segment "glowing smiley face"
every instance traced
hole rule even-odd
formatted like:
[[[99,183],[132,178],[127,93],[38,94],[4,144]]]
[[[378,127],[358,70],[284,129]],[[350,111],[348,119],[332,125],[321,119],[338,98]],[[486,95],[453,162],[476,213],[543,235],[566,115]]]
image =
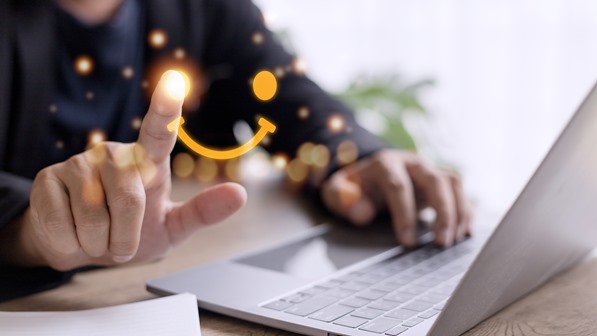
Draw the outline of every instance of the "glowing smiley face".
[[[222,150],[217,150],[206,147],[202,145],[195,140],[184,130],[183,125],[185,121],[183,116],[174,120],[167,125],[168,131],[173,132],[178,129],[178,137],[180,141],[197,154],[213,159],[222,160],[235,158],[245,154],[257,146],[264,138],[269,133],[274,133],[276,129],[275,125],[266,119],[262,117],[258,120],[259,129],[249,141],[242,145],[232,149]],[[267,101],[273,98],[277,91],[277,81],[274,75],[270,72],[265,70],[260,72],[254,77],[252,87],[254,93],[257,98],[263,101]],[[172,80],[168,83],[167,87],[168,93],[174,97],[183,98],[188,93],[187,86],[182,76],[171,76]]]

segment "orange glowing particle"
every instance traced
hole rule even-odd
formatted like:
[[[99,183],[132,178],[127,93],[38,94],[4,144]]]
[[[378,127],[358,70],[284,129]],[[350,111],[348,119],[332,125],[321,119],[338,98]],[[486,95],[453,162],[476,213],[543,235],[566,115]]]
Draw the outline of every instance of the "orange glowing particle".
[[[145,80],[141,82],[141,86],[143,89],[147,89],[149,86],[149,84],[147,80]]]
[[[285,169],[288,163],[288,159],[286,155],[281,153],[280,154],[276,154],[271,157],[271,160],[272,164],[276,169],[281,170]]]
[[[192,157],[187,153],[178,153],[174,158],[172,164],[172,169],[175,175],[179,177],[184,178],[188,177],[192,174],[195,169],[195,163]]]
[[[334,114],[328,118],[327,125],[329,130],[336,133],[342,131],[345,127],[346,126],[344,117],[338,114]]]
[[[149,33],[148,38],[148,42],[150,46],[156,49],[160,49],[164,47],[166,45],[168,41],[168,37],[166,33],[162,30],[160,29],[154,29]]]
[[[104,131],[97,129],[95,129],[90,132],[88,136],[88,147],[92,147],[106,140],[106,135]]]
[[[142,121],[141,117],[137,116],[138,117],[134,117],[131,121],[131,125],[130,123],[132,129],[137,131],[138,130],[140,129],[142,122]]]
[[[128,80],[134,77],[134,71],[133,67],[129,66],[125,66],[122,70],[121,73],[124,78]]]
[[[355,162],[358,157],[358,148],[353,142],[349,140],[345,140],[338,145],[337,152],[337,160],[340,165],[346,165]]]
[[[293,61],[292,67],[296,75],[302,75],[305,73],[306,69],[306,65],[304,61],[298,58]]]
[[[287,174],[290,180],[294,182],[299,183],[303,182],[307,177],[308,173],[308,167],[302,162],[300,160],[294,159],[288,164],[287,169]]]
[[[77,73],[82,76],[86,76],[91,74],[93,72],[94,66],[94,62],[92,58],[86,55],[79,55],[75,60],[74,64],[74,68]]]
[[[179,60],[181,60],[185,58],[186,57],[186,53],[184,49],[182,48],[176,48],[173,52],[174,57]]]
[[[302,106],[304,107],[300,107],[297,112],[297,115],[299,119],[303,120],[307,119],[310,115],[310,110],[306,107]]]
[[[252,35],[252,42],[256,45],[261,45],[264,41],[264,37],[262,33],[261,32],[257,32]]]

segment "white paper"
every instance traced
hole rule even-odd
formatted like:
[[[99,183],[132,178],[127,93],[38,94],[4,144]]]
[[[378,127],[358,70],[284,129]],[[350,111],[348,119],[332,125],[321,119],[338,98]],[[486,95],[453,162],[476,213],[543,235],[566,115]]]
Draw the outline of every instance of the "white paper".
[[[0,312],[0,336],[29,336],[33,335],[56,336],[80,336],[84,335],[99,336],[107,336],[165,335],[196,336],[201,336],[196,296],[190,294],[181,294],[172,296],[118,306],[87,310],[63,312]]]

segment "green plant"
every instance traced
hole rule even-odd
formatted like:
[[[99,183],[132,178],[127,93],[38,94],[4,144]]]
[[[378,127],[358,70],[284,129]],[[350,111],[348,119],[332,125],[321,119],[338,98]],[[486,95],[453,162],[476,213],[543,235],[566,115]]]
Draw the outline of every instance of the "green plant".
[[[403,149],[416,150],[417,146],[413,136],[404,124],[404,117],[408,114],[428,115],[428,113],[418,96],[420,89],[433,85],[433,81],[428,79],[420,80],[413,83],[404,83],[401,77],[396,75],[386,75],[382,76],[362,76],[353,81],[345,91],[338,94],[338,97],[354,109],[358,116],[363,117],[362,119],[371,118],[383,121],[383,126],[376,134],[381,137],[391,145]]]

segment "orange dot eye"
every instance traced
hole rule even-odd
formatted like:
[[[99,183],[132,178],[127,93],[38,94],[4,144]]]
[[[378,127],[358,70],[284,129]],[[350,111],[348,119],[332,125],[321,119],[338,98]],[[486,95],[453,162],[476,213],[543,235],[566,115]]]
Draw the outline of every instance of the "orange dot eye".
[[[272,99],[275,95],[277,91],[278,84],[276,78],[273,73],[264,70],[257,73],[253,80],[253,92],[257,98],[263,101],[267,101]]]

